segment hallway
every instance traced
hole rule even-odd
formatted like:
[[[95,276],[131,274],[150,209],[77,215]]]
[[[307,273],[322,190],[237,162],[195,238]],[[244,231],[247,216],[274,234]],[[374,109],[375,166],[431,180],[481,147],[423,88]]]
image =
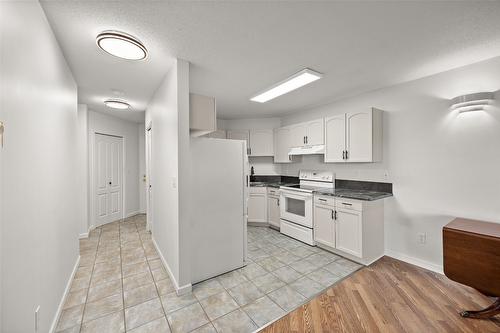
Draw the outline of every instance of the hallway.
[[[170,332],[159,297],[173,291],[174,288],[162,264],[151,240],[151,235],[146,229],[146,215],[137,215],[118,222],[114,222],[93,230],[87,239],[80,240],[80,262],[62,312],[56,332],[125,332],[125,328],[130,332]],[[133,330],[140,325],[141,329]]]

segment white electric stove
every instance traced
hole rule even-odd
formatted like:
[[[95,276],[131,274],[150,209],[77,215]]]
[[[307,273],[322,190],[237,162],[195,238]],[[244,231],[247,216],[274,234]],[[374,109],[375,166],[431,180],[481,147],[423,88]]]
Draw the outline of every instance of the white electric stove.
[[[308,244],[315,246],[313,235],[313,192],[320,189],[331,188],[335,188],[335,173],[328,171],[315,171],[301,170],[299,173],[300,185],[284,186],[280,186],[280,223],[281,221],[280,231],[284,234]]]

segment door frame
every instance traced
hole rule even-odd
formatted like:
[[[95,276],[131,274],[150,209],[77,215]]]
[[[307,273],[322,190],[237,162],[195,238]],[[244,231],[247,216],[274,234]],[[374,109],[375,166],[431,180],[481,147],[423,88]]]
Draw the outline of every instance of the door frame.
[[[125,203],[125,193],[124,189],[126,185],[125,178],[125,163],[126,141],[125,136],[107,133],[100,131],[91,131],[92,135],[90,136],[89,163],[89,194],[90,198],[89,203],[90,223],[89,230],[93,229],[101,225],[97,225],[96,213],[97,215],[96,208],[97,208],[96,201],[95,165],[96,135],[102,135],[109,136],[119,138],[122,140],[122,160],[121,158],[122,166],[121,180],[122,184],[121,189],[122,207],[122,211],[121,218],[124,219],[125,217],[126,206]]]
[[[146,229],[152,233],[153,227],[153,203],[151,199],[152,195],[152,187],[150,187],[152,183],[151,161],[152,151],[152,122],[149,122],[145,129],[145,142],[146,148],[145,146],[146,154],[146,177],[147,181],[146,190],[147,188],[146,197]]]

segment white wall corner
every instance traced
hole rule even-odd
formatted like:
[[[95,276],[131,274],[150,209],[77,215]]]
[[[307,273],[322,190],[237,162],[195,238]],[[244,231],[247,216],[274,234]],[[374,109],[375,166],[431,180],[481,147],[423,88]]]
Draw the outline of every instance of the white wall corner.
[[[403,261],[410,264],[435,272],[435,273],[444,274],[443,267],[442,265],[437,264],[417,258],[406,255],[402,253],[387,249],[386,248],[385,253],[386,255],[392,258]]]
[[[79,266],[80,258],[80,256],[78,256],[76,262],[74,266],[71,274],[67,282],[66,287],[60,302],[57,309],[56,313],[51,325],[49,332],[51,333],[55,332],[65,301],[69,293],[73,279]]]
[[[154,238],[155,237],[152,237],[152,241],[155,247],[155,248],[159,255],[160,259],[170,278],[176,290],[177,295],[180,296],[192,292],[192,286],[190,283],[182,286],[179,286],[178,282],[176,279],[162,253]]]

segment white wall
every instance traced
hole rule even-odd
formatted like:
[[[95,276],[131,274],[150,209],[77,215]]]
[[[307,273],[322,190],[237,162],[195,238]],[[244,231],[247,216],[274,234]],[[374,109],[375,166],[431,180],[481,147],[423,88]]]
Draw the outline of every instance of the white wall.
[[[88,115],[89,163],[90,171],[89,176],[92,189],[94,180],[93,177],[92,166],[94,159],[94,149],[95,133],[105,134],[119,136],[123,137],[124,147],[124,185],[123,189],[124,201],[124,211],[125,217],[139,213],[140,209],[139,188],[139,139],[138,130],[139,124],[89,110]],[[94,191],[91,190],[89,200],[91,208],[95,203],[93,195]],[[90,223],[95,224],[94,214],[92,213]],[[92,207],[89,212],[95,212]]]
[[[78,146],[77,87],[45,16],[38,2],[5,2],[0,2],[0,28],[2,40],[0,74],[2,82],[0,117],[6,124],[5,141],[2,153],[1,196],[3,200],[1,213],[2,227],[2,283],[0,292],[2,305],[2,332],[34,332],[34,310],[40,304],[40,333],[49,331],[66,286],[78,257],[78,235],[84,214],[79,198],[83,190],[78,179]]]
[[[304,156],[302,163],[283,166],[283,173],[296,176],[299,169],[304,168],[333,170],[341,178],[383,181],[387,180],[393,183],[394,197],[386,201],[385,218],[386,248],[390,254],[438,269],[442,264],[442,226],[457,216],[500,222],[500,206],[497,201],[500,196],[500,113],[499,104],[500,96],[497,92],[497,102],[486,111],[461,114],[449,110],[449,100],[458,95],[480,91],[495,91],[500,88],[500,57],[392,87],[375,91],[286,117],[281,122],[286,125],[332,114],[375,107],[385,110],[384,119],[383,163],[357,164],[324,164],[318,156]],[[417,233],[427,233],[427,245],[417,244]]]
[[[147,189],[146,182],[143,181],[144,175],[146,175],[146,166],[145,143],[145,124],[138,124],[138,140],[139,174],[139,210],[142,214],[146,212],[146,193]]]
[[[272,129],[281,127],[281,122],[280,118],[256,118],[252,119],[238,119],[224,120],[222,119],[218,120],[218,127],[228,130],[245,129]],[[281,174],[281,165],[272,163],[274,162],[273,157],[253,157],[249,156],[249,164],[254,167],[255,174],[260,175],[277,175]]]
[[[186,206],[189,201],[187,196],[189,177],[189,157],[185,156],[189,154],[189,64],[182,60],[176,60],[170,69],[149,103],[146,112],[146,126],[152,125],[152,141],[151,176],[153,199],[152,229],[153,237],[158,247],[177,288],[190,287],[188,241],[188,210]]]
[[[80,237],[88,237],[90,207],[89,206],[89,190],[90,186],[89,179],[89,158],[88,135],[88,109],[86,104],[78,104],[77,108],[78,122],[78,144],[77,148],[78,152],[78,175],[79,186],[82,190],[79,200],[84,215],[82,217],[81,224],[79,227],[79,231]]]

